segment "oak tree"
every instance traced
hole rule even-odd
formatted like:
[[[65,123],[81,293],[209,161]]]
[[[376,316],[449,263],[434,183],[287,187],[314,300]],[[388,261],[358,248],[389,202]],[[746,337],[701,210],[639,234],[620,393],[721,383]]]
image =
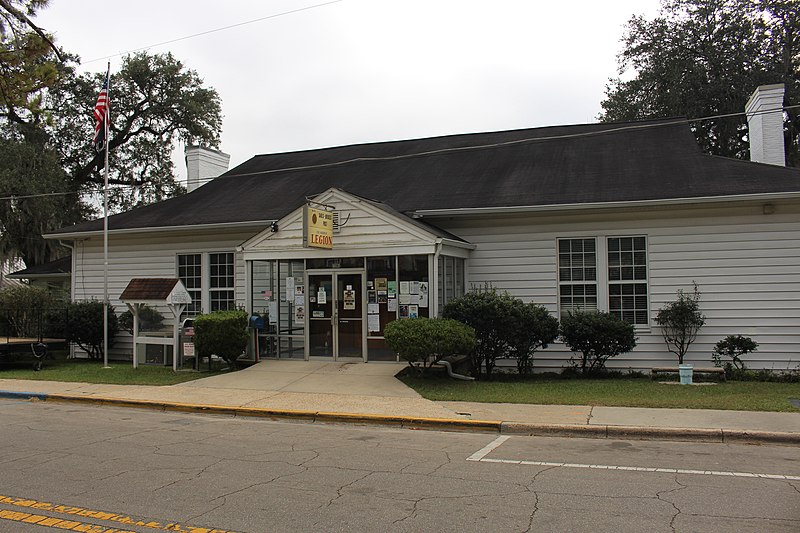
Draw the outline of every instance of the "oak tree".
[[[691,122],[698,142],[707,153],[731,157],[748,158],[746,119],[741,114],[752,91],[761,84],[785,83],[787,106],[800,103],[800,11],[797,0],[663,0],[660,15],[651,20],[636,15],[629,20],[623,39],[623,49],[619,56],[619,76],[609,82],[600,118],[604,121],[622,121],[687,115],[690,119],[738,113],[741,115]],[[800,109],[788,108],[785,115],[787,165],[800,166],[798,139],[800,133]]]

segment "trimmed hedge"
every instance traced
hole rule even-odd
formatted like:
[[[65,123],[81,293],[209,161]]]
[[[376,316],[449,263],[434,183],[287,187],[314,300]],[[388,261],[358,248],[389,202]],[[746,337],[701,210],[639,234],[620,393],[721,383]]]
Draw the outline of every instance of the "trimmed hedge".
[[[457,320],[474,328],[476,337],[476,347],[472,354],[472,372],[475,377],[481,378],[484,370],[486,378],[490,379],[497,360],[503,358],[516,358],[519,374],[532,373],[535,353],[539,348],[545,348],[558,337],[558,321],[542,306],[532,303],[525,303],[504,291],[500,292],[488,285],[486,287],[474,289],[466,294],[447,303],[443,311],[443,317]]]
[[[235,368],[236,361],[244,352],[247,346],[249,335],[247,330],[248,316],[245,311],[218,311],[194,317],[194,340],[195,348],[199,357],[208,357],[215,355],[225,360],[231,369]]]
[[[581,356],[578,365],[583,376],[604,369],[607,360],[620,354],[631,351],[636,345],[635,329],[633,325],[607,312],[592,311],[570,313],[561,319],[560,330],[561,338],[568,348]]]
[[[475,345],[475,333],[474,329],[455,320],[422,317],[414,319],[396,320],[389,323],[385,329],[384,336],[389,347],[412,365],[416,363],[422,363],[423,370],[431,365],[448,356],[471,353]]]

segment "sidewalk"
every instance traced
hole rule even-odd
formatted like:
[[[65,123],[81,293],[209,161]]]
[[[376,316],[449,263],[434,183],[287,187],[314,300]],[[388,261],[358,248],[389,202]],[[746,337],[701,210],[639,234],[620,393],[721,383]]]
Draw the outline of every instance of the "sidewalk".
[[[322,422],[383,424],[391,426],[490,431],[511,434],[612,438],[771,443],[800,445],[800,412],[792,413],[549,405],[495,404],[460,402],[436,402],[425,399],[393,377],[403,365],[361,364],[269,361],[240,371],[169,386],[115,385],[0,379],[0,398],[38,398],[45,401],[76,402],[146,408]]]

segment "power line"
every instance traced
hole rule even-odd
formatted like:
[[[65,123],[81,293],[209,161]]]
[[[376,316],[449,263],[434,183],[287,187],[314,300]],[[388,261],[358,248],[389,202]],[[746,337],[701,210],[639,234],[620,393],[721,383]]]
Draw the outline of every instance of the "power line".
[[[274,173],[335,167],[358,162],[368,162],[407,159],[417,157],[477,150],[498,148],[506,146],[573,138],[587,137],[633,130],[637,130],[681,124],[685,122],[698,122],[748,114],[744,112],[738,112],[729,114],[703,117],[692,119],[683,119],[644,124],[634,124],[594,131],[538,137],[533,137],[480,145],[445,148],[435,150],[390,156],[372,157],[360,157],[333,162],[305,166],[256,171],[252,172],[226,175],[225,178],[270,174]],[[800,107],[799,105],[769,109],[749,114],[752,116],[772,113]]]
[[[342,0],[331,0],[331,1],[304,7],[233,24],[228,26],[220,27],[189,35],[172,39],[142,47],[81,62],[82,66],[83,65],[99,61],[104,61],[113,57],[116,57],[153,48],[218,32],[259,22],[313,9],[344,1]]]
[[[224,178],[239,177],[335,167],[358,162],[370,162],[394,160],[465,151],[496,148],[512,145],[574,138],[587,137],[626,131],[677,125],[686,122],[698,122],[747,115],[745,112],[732,113],[685,119],[666,120],[661,122],[642,124],[632,124],[587,132],[564,134],[541,137],[532,137],[495,143],[448,148],[390,156],[372,157],[360,157],[326,163],[296,167],[289,167],[229,175]],[[104,192],[102,188],[83,191],[73,191],[3,196],[0,200],[15,200],[54,196],[63,196],[75,194],[98,194]],[[751,116],[760,115],[800,108],[800,104],[750,113]],[[115,184],[114,189],[139,189],[156,188],[153,184],[136,185],[132,184]],[[218,177],[211,177],[197,180],[201,183],[213,181]]]

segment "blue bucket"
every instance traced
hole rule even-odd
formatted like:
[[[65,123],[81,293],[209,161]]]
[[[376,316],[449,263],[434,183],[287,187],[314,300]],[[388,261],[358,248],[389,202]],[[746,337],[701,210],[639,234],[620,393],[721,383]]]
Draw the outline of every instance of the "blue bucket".
[[[683,385],[691,385],[692,383],[693,369],[693,365],[689,364],[683,364],[679,366],[680,383]]]

